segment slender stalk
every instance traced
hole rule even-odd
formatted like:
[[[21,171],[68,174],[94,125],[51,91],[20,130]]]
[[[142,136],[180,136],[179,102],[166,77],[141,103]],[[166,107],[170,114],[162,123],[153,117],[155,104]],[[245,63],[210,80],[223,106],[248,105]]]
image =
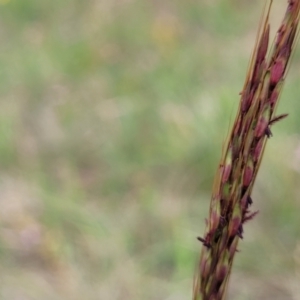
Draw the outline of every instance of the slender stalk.
[[[287,113],[276,117],[275,111],[281,91],[294,45],[299,21],[300,0],[289,0],[286,12],[271,48],[268,53],[270,27],[269,22],[269,16],[273,0],[270,0],[266,5],[260,26],[255,47],[253,52],[245,82],[241,95],[239,109],[233,126],[224,149],[223,156],[215,177],[211,200],[209,217],[206,223],[205,237],[199,239],[203,244],[198,267],[194,279],[193,300],[224,300],[234,257],[236,252],[239,239],[243,238],[243,226],[245,222],[253,218],[257,212],[251,212],[250,207],[252,203],[251,193],[265,148],[266,140],[272,136],[271,127],[274,123],[286,117]]]

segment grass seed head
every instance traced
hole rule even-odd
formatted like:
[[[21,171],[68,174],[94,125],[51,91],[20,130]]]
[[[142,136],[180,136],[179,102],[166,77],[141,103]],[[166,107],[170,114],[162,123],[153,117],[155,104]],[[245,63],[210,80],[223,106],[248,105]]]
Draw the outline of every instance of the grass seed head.
[[[276,117],[274,113],[283,85],[289,61],[297,34],[300,10],[300,0],[288,0],[288,7],[272,47],[268,50],[270,33],[269,16],[272,0],[270,0],[262,21],[257,41],[241,95],[239,110],[227,143],[216,177],[211,200],[210,213],[207,223],[205,238],[198,238],[203,244],[199,267],[195,281],[193,300],[223,300],[234,256],[236,252],[239,239],[243,237],[244,223],[252,219],[258,212],[251,212],[249,208],[252,203],[251,192],[259,168],[267,138],[272,135],[270,126],[286,117],[287,113]]]

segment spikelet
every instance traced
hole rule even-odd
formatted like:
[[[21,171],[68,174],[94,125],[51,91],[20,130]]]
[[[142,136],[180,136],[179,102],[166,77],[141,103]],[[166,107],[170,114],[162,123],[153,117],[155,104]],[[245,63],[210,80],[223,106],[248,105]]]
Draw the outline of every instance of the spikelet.
[[[266,141],[272,135],[270,127],[288,115],[274,116],[280,93],[282,89],[292,51],[294,47],[299,20],[300,0],[289,0],[286,12],[273,44],[268,54],[270,28],[269,17],[272,1],[270,0],[266,5],[260,26],[253,54],[250,63],[240,101],[238,112],[231,132],[228,138],[214,182],[209,217],[205,234],[203,238],[198,238],[203,244],[198,267],[194,279],[193,300],[220,300],[224,299],[234,256],[236,252],[239,239],[243,237],[243,224],[253,218],[257,212],[252,212],[248,209],[252,203],[251,193],[263,154]]]

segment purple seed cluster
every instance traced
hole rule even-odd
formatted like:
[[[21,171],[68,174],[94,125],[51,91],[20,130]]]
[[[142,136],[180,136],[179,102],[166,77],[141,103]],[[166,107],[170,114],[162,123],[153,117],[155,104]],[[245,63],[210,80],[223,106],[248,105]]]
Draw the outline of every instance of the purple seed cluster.
[[[210,207],[209,217],[206,223],[206,229],[204,237],[197,238],[203,245],[199,265],[195,278],[193,300],[220,300],[224,299],[229,276],[234,256],[236,252],[239,239],[243,238],[244,229],[243,224],[251,219],[258,213],[249,210],[252,203],[251,193],[263,154],[266,140],[272,136],[271,125],[285,118],[287,114],[274,116],[275,110],[287,71],[288,65],[294,45],[299,21],[300,0],[289,0],[287,9],[284,18],[276,36],[275,41],[268,54],[270,29],[269,17],[272,1],[267,6],[261,26],[241,96],[239,109],[220,164],[215,179]]]

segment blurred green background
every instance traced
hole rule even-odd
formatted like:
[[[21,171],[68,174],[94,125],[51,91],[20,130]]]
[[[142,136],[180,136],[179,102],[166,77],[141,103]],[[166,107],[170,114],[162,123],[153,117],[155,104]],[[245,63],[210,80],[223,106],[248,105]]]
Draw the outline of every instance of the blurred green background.
[[[219,1],[197,0],[72,0],[0,0],[0,243],[0,300],[82,300],[130,300],[191,299],[193,275],[201,247],[195,236],[203,235],[214,174],[220,159],[222,144],[234,119],[249,59],[254,43],[263,1],[229,0]],[[259,215],[245,227],[245,234],[235,261],[229,291],[229,299],[300,299],[300,191],[299,82],[300,52],[297,48],[278,110],[291,115],[272,129],[274,137],[270,139],[254,192],[254,209],[260,209]],[[272,20],[277,24],[281,20],[286,0],[275,2]]]

